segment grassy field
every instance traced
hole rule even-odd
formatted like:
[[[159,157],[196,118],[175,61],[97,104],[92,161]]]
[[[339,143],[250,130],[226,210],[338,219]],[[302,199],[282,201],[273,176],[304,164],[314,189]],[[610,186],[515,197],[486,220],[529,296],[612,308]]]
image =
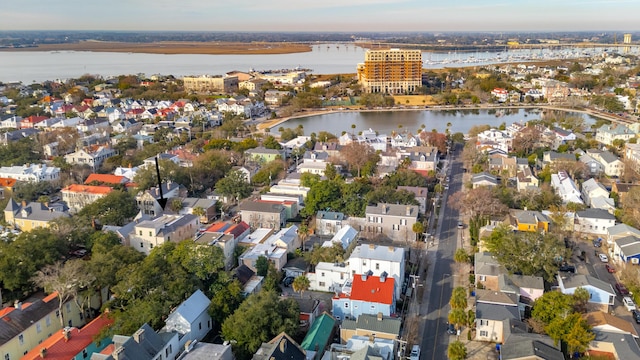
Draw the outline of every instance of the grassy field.
[[[410,106],[429,106],[437,104],[431,95],[401,95],[397,96],[393,96],[395,103],[399,105]]]
[[[287,43],[265,43],[259,42],[246,43],[224,42],[165,42],[143,43],[106,42],[100,41],[81,41],[83,42],[64,44],[48,44],[27,48],[5,48],[0,51],[78,51],[111,52],[147,53],[158,54],[207,54],[211,55],[218,54],[282,54],[306,52],[312,51],[308,45]]]

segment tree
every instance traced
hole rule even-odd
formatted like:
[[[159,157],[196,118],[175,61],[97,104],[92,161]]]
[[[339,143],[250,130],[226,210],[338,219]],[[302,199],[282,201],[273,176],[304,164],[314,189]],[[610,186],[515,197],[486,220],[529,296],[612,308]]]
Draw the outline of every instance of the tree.
[[[320,262],[327,262],[331,263],[340,262],[344,261],[345,250],[340,243],[335,243],[330,247],[322,247],[317,245],[313,247],[312,251],[309,253],[308,258],[309,262],[313,265],[316,265]]]
[[[419,235],[423,233],[424,233],[425,229],[423,223],[418,221],[412,225],[412,231],[415,233],[416,237],[416,241],[420,240],[419,239]]]
[[[77,215],[90,219],[98,219],[101,224],[106,225],[111,225],[122,226],[128,223],[138,212],[137,204],[134,196],[131,192],[118,190],[114,190],[105,196],[83,207]]]
[[[255,266],[256,266],[256,274],[259,276],[266,276],[268,272],[269,264],[268,258],[265,257],[265,256],[261,256],[257,258]]]
[[[469,256],[464,248],[458,248],[454,254],[454,260],[455,262],[460,264],[467,263],[469,260]]]
[[[507,209],[489,188],[485,187],[479,187],[468,191],[459,191],[450,196],[448,201],[448,205],[455,209],[468,214],[471,218],[487,218],[487,217],[500,215],[506,213]]]
[[[454,341],[449,344],[447,351],[447,355],[450,360],[462,360],[466,359],[467,355],[467,351],[466,347],[462,342],[458,341]]]
[[[590,299],[590,294],[586,288],[578,287],[571,296],[573,301],[573,311],[580,313],[586,313],[587,309],[587,305]]]
[[[538,321],[545,326],[551,323],[555,318],[571,312],[572,307],[571,303],[571,299],[569,296],[557,291],[549,291],[551,292],[546,292],[533,303],[532,318]]]
[[[213,296],[212,296],[208,311],[213,320],[218,324],[222,324],[240,305],[244,301],[243,288],[240,282],[236,279],[234,279],[225,284],[220,284],[212,289]]]
[[[76,298],[80,290],[90,286],[96,279],[88,272],[84,261],[80,259],[75,259],[64,262],[57,262],[53,264],[45,266],[37,272],[33,279],[34,283],[49,293],[56,293],[59,300],[58,308],[60,315],[60,323],[63,328],[65,325],[64,313],[62,310],[63,306],[69,301]]]
[[[292,299],[281,299],[274,291],[263,291],[250,295],[238,308],[233,314],[226,319],[222,325],[222,337],[228,341],[235,340],[234,351],[239,360],[249,360],[262,343],[267,342],[280,333],[285,332],[295,338],[299,330],[299,307],[296,301]]]
[[[294,279],[293,284],[292,282],[292,287],[295,292],[299,292],[302,297],[303,292],[309,289],[310,285],[310,281],[306,276],[302,275],[300,275]]]
[[[452,294],[450,301],[451,308],[454,309],[466,309],[467,305],[467,296],[466,291],[464,287],[457,287],[453,289]]]
[[[577,352],[581,352],[585,351],[589,343],[596,337],[591,331],[591,329],[586,320],[578,313],[572,313],[568,315],[556,317],[545,329],[546,333],[554,340],[554,344],[557,345],[560,340],[564,341],[567,345],[568,350],[570,354]]]
[[[228,197],[238,197],[238,200],[243,199],[249,196],[252,191],[252,187],[246,180],[245,174],[238,170],[232,170],[223,178],[218,181],[215,186],[216,189],[219,193]]]
[[[177,213],[181,210],[183,209],[183,204],[181,199],[177,198],[173,198],[169,203],[169,209],[175,213]]]
[[[341,156],[348,165],[350,170],[354,168],[357,170],[357,177],[361,177],[361,169],[376,155],[372,147],[367,144],[360,143],[356,142],[352,142],[342,147],[340,151]]]
[[[454,325],[456,329],[460,329],[463,325],[467,324],[467,313],[464,309],[456,308],[450,311],[448,315],[448,319],[449,323]]]
[[[263,141],[263,146],[268,149],[274,149],[278,150],[282,149],[282,147],[278,141],[272,135],[268,135]]]

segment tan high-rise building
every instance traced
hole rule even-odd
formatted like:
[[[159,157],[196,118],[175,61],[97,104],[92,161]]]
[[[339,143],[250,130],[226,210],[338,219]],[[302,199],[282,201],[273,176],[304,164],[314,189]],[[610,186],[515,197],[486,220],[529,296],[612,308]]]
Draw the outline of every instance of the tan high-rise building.
[[[186,76],[183,78],[185,91],[191,93],[230,93],[237,92],[239,87],[238,76],[217,76],[203,75],[201,76]]]
[[[357,70],[358,80],[366,93],[378,93],[397,94],[414,93],[422,84],[422,58],[420,50],[386,49],[388,50],[367,50],[365,57],[365,62],[358,64]]]

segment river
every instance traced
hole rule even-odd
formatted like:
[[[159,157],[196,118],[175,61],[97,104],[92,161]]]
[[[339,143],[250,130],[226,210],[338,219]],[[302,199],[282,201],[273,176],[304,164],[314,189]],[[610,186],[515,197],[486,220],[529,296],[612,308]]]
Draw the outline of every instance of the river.
[[[0,81],[7,82],[20,81],[25,84],[50,80],[76,78],[86,74],[100,75],[106,77],[127,74],[154,74],[173,75],[177,77],[206,74],[217,75],[231,71],[266,70],[300,67],[310,69],[316,74],[334,74],[355,73],[357,63],[363,62],[366,49],[350,44],[318,44],[312,46],[312,51],[304,53],[260,55],[202,55],[188,54],[174,55],[131,53],[58,51],[45,52],[31,51],[0,51]],[[423,67],[427,69],[450,67],[475,66],[498,63],[585,57],[592,57],[613,49],[563,49],[557,50],[507,50],[499,52],[423,52]]]
[[[538,109],[505,108],[505,109],[441,110],[368,111],[357,111],[339,112],[292,119],[274,127],[271,132],[276,133],[280,127],[295,128],[302,124],[305,134],[318,133],[323,130],[339,136],[344,132],[359,132],[370,128],[379,133],[388,135],[393,131],[401,131],[408,130],[415,134],[423,126],[428,131],[434,129],[439,132],[445,132],[448,123],[452,123],[449,129],[452,134],[458,132],[467,134],[471,127],[478,125],[488,125],[496,127],[503,123],[507,125],[517,122],[525,122],[547,116],[561,117],[566,116],[573,116],[582,118],[587,126],[595,123],[596,118],[586,114],[573,112],[566,112],[558,110]],[[351,126],[355,124],[355,131]]]

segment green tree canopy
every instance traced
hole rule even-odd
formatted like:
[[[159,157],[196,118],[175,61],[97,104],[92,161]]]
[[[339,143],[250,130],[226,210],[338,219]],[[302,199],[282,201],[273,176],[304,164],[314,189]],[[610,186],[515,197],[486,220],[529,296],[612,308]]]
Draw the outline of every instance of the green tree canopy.
[[[136,201],[134,195],[127,191],[115,190],[105,196],[87,205],[81,209],[78,215],[86,217],[89,219],[97,219],[102,225],[111,225],[122,226],[128,223],[138,212]]]
[[[282,299],[273,291],[262,291],[258,293],[250,295],[231,316],[226,319],[222,325],[222,335],[225,340],[235,340],[234,352],[239,360],[249,360],[263,342],[267,342],[280,333],[285,332],[291,336],[297,336],[299,329],[299,307],[296,301],[292,299]]]
[[[246,179],[245,174],[238,170],[233,170],[228,172],[226,176],[218,181],[215,186],[216,191],[223,195],[230,197],[238,197],[238,199],[243,199],[249,196],[253,190],[252,186],[248,183]]]

